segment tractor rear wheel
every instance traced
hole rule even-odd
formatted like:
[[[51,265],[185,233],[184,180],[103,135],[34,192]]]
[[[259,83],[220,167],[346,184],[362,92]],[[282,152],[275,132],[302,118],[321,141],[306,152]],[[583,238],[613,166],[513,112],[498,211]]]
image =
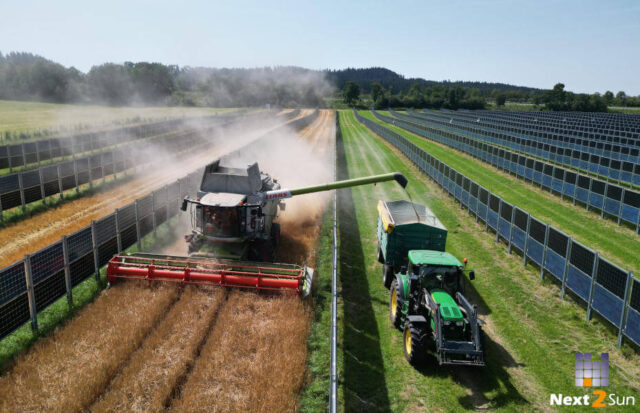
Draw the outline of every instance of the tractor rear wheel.
[[[404,351],[405,357],[410,364],[414,365],[418,365],[425,361],[426,349],[426,342],[427,332],[424,326],[415,324],[407,320],[404,325],[403,337]]]
[[[400,286],[395,278],[391,283],[390,288],[389,311],[390,321],[394,327],[400,329],[402,324],[402,309],[401,300],[398,298],[401,294]]]

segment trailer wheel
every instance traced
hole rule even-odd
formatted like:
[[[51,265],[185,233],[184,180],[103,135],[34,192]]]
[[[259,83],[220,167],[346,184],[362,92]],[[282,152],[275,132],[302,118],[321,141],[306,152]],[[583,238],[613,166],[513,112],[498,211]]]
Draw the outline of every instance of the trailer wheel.
[[[394,327],[400,329],[402,324],[402,307],[400,299],[399,301],[400,290],[400,286],[395,278],[391,283],[390,288],[389,311],[390,321]]]
[[[404,325],[403,335],[404,353],[405,357],[410,364],[415,365],[421,364],[425,359],[426,347],[425,343],[427,334],[426,333],[426,329],[422,326],[416,325],[407,320]]]
[[[383,285],[388,289],[390,289],[390,286],[395,274],[394,275],[394,270],[392,266],[385,264],[383,264],[382,273],[382,277]]]

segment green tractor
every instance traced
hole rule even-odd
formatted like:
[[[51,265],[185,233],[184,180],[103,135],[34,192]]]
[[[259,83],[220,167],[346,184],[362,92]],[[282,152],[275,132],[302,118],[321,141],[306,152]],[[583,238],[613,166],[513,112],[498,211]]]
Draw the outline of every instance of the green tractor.
[[[379,202],[378,238],[379,243],[378,258],[383,265],[383,283],[390,289],[389,308],[390,321],[397,328],[403,330],[404,355],[411,364],[418,365],[425,361],[430,343],[435,345],[435,350],[439,364],[485,366],[481,325],[475,305],[470,304],[463,294],[466,263],[461,263],[455,256],[443,251],[446,240],[446,229],[427,207],[406,201]],[[474,271],[468,271],[469,280],[474,280]]]

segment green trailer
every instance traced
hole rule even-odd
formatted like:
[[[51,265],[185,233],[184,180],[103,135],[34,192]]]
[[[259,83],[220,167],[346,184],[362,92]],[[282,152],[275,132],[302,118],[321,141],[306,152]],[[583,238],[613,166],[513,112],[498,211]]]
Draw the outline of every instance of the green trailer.
[[[385,287],[389,288],[395,274],[399,272],[402,267],[408,265],[407,257],[410,250],[421,250],[444,251],[446,242],[447,230],[428,207],[403,200],[387,202],[380,200],[378,204],[379,215],[377,228],[378,244],[378,260],[383,266],[382,276]]]

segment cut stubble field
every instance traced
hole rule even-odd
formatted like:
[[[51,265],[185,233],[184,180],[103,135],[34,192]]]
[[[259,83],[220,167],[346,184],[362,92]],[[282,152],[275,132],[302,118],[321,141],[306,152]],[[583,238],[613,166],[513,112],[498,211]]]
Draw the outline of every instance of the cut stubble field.
[[[307,350],[306,344],[311,318],[311,305],[294,296],[266,297],[252,293],[199,287],[180,288],[173,285],[150,286],[123,282],[100,294],[95,301],[50,335],[41,339],[27,352],[19,356],[0,379],[0,389],[5,396],[0,403],[0,409],[64,411],[258,411],[290,411],[298,409],[299,394],[305,382]],[[315,248],[323,214],[323,206],[308,217],[292,212],[281,217],[283,232],[279,260],[310,265],[316,261]],[[302,140],[322,146],[333,146],[333,112],[323,111],[317,120],[300,133]]]

